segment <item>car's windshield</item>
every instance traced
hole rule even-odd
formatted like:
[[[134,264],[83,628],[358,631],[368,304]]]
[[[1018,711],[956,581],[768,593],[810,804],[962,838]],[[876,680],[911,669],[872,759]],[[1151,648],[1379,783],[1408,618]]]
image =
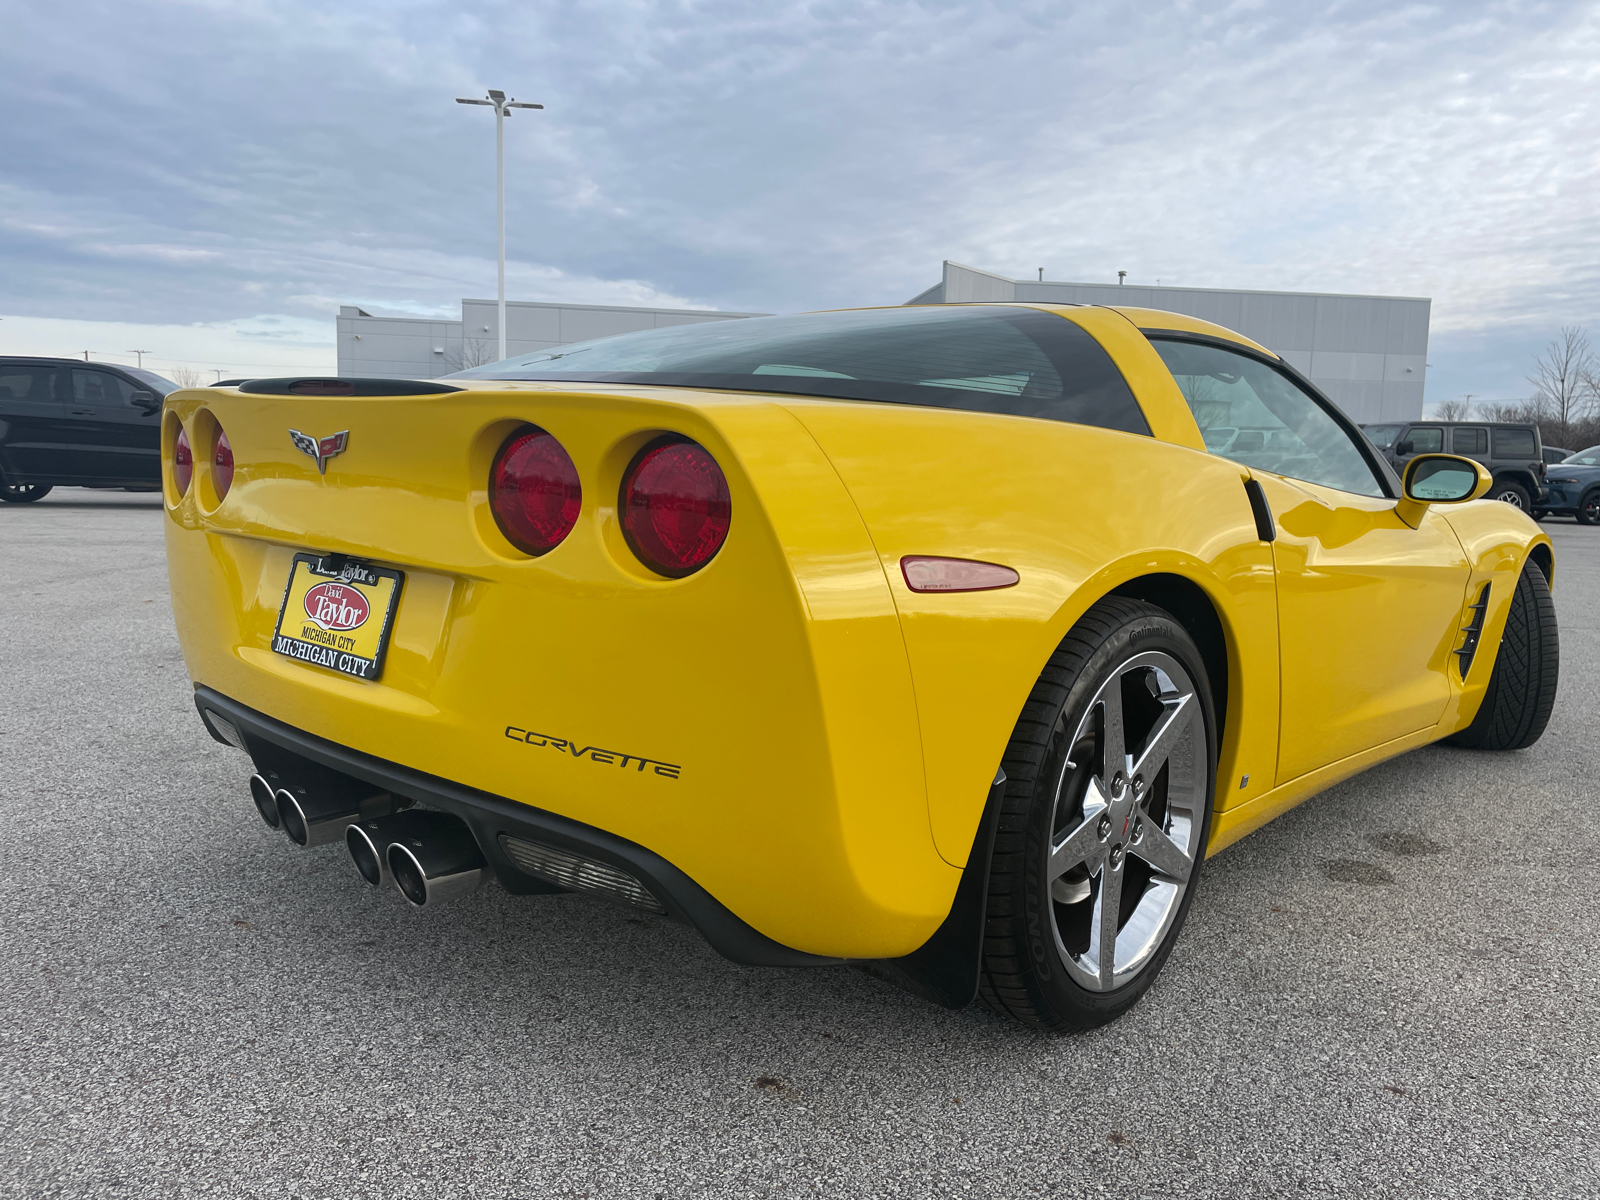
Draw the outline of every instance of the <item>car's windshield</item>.
[[[151,371],[138,368],[126,368],[122,370],[144,383],[154,392],[163,397],[172,392],[178,390],[179,385]]]
[[[446,377],[643,384],[738,390],[940,407],[1081,423],[1148,435],[1148,424],[1113,360],[1082,327],[1052,312],[1023,307],[984,305],[903,307],[712,321],[619,335],[512,358]]]
[[[1407,427],[1403,424],[1378,424],[1362,426],[1363,431],[1376,447],[1387,450],[1392,447],[1399,434]]]
[[[1600,465],[1600,446],[1595,446],[1577,452],[1562,460],[1562,465],[1587,466],[1595,466]]]

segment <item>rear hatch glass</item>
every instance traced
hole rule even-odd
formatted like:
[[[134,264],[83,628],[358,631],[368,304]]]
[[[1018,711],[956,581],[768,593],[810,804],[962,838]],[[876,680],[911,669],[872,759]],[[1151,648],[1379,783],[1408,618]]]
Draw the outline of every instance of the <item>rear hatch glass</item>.
[[[1048,419],[1147,434],[1151,431],[1130,389],[1110,356],[1082,327],[1054,313],[1022,307],[993,306],[874,309],[715,321],[630,333],[556,348],[464,371],[448,378],[463,378],[643,384],[761,392],[938,407]]]

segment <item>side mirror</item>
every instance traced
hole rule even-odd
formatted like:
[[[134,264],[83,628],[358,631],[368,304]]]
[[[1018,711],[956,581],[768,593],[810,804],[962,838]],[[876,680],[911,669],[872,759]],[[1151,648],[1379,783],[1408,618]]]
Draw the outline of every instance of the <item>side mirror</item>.
[[[1414,453],[1414,447],[1412,441],[1408,439],[1402,439],[1395,447],[1395,452],[1397,456],[1408,456]]]
[[[151,392],[135,390],[131,395],[131,403],[142,410],[146,415],[150,415],[162,408],[162,400]]]
[[[1396,505],[1396,512],[1405,523],[1416,529],[1431,503],[1458,503],[1479,498],[1487,493],[1493,484],[1493,477],[1483,465],[1471,459],[1445,454],[1424,454],[1413,458],[1406,466],[1402,477],[1403,497]]]

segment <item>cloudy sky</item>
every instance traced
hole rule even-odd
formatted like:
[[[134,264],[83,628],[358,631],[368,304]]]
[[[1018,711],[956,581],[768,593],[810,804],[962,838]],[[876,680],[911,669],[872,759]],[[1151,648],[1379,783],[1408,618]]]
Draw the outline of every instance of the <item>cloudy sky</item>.
[[[459,298],[494,294],[493,117],[452,101],[496,86],[548,108],[507,122],[510,297],[771,311],[903,301],[936,281],[945,257],[1009,275],[1134,282],[1431,296],[1434,302],[1428,398],[1520,396],[1535,351],[1565,323],[1600,329],[1600,3],[1207,2],[1143,3],[768,2],[297,0],[0,0],[0,352],[77,353],[130,362],[126,347],[150,348],[153,366],[331,368],[334,308],[352,302],[383,314],[459,315]]]

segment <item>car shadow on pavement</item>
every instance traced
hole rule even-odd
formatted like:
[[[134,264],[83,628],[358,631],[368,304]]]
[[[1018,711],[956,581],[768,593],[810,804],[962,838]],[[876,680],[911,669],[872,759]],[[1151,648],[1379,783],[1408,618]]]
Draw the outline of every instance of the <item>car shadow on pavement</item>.
[[[727,1051],[747,1039],[763,1042],[849,1027],[889,1044],[918,1039],[1032,1042],[1040,1035],[974,1006],[952,1013],[850,965],[809,968],[745,967],[722,958],[691,926],[582,895],[511,896],[495,884],[437,911],[412,909],[392,887],[370,892],[339,851],[291,852],[286,845],[236,865],[242,916],[253,932],[279,944],[294,976],[304,972],[317,979],[321,996],[368,992],[368,1001],[448,1021],[463,1015],[513,1043],[532,1035],[607,1039],[611,1030],[649,1031],[655,1043],[698,1053],[713,1044]],[[271,971],[257,982],[274,988]]]

